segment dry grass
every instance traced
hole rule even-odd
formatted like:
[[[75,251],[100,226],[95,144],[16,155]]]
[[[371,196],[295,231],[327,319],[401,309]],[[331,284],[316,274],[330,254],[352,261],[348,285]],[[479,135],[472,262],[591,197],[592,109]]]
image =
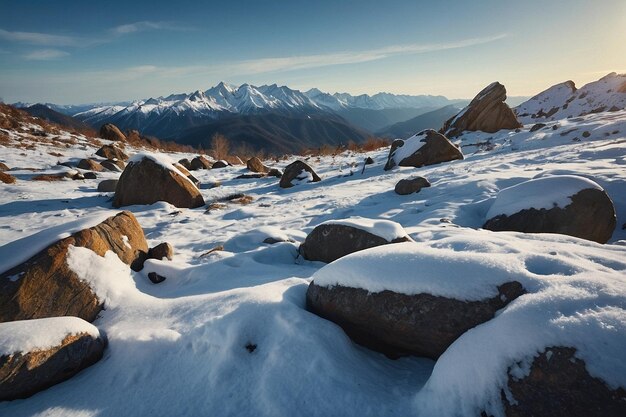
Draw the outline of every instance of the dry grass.
[[[55,181],[60,181],[68,177],[64,174],[42,174],[36,176],[31,179],[34,181],[46,181],[50,182]]]
[[[226,208],[227,206],[226,204],[214,202],[209,204],[208,204],[207,208],[204,213],[208,213],[215,210],[221,210]]]
[[[384,138],[370,137],[361,145],[359,150],[366,152],[377,150],[381,148],[386,147],[390,145],[390,141]]]
[[[206,252],[205,252],[198,256],[198,258],[202,258],[210,255],[215,252],[224,250],[224,247],[221,245],[219,245],[215,247]]]
[[[228,139],[222,134],[217,133],[213,135],[211,143],[211,151],[213,155],[214,159],[218,160],[227,159],[230,146]]]

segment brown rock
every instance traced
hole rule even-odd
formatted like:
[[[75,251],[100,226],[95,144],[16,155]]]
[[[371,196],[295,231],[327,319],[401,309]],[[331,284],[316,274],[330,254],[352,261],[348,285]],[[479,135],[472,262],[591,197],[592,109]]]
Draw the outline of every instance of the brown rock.
[[[68,266],[66,261],[70,245],[87,248],[102,256],[111,249],[121,260],[135,270],[141,269],[147,254],[148,248],[142,229],[131,212],[124,211],[91,228],[85,229],[52,244],[23,263],[0,274],[0,322],[59,316],[76,316],[92,322],[103,307],[102,303],[92,291],[87,283],[81,280]],[[20,277],[13,281],[11,277]]]
[[[109,180],[104,180],[99,183],[97,189],[98,192],[115,192],[118,181],[119,180],[111,179],[107,179]]]
[[[312,232],[307,236],[304,242],[300,245],[299,252],[305,259],[315,261],[320,261],[328,263],[354,252],[382,245],[410,241],[408,236],[400,237],[390,241],[361,229],[347,225],[337,224],[323,224],[314,228]]]
[[[30,397],[36,393],[70,378],[79,372],[95,363],[101,359],[107,342],[101,337],[94,337],[86,332],[74,335],[67,335],[60,345],[44,350],[0,356],[0,401],[8,401]]]
[[[430,187],[431,184],[429,182],[426,178],[421,177],[420,176],[407,179],[403,179],[398,182],[395,187],[395,192],[400,195],[406,195],[418,192],[425,187]]]
[[[199,182],[199,180],[195,177],[188,171],[186,167],[185,167],[181,164],[177,162],[176,162],[172,164],[183,174],[189,179],[197,186],[198,186]]]
[[[514,231],[528,233],[555,233],[573,236],[605,244],[611,237],[616,226],[616,213],[612,202],[605,191],[591,188],[582,190],[571,197],[572,203],[564,208],[555,207],[550,209],[542,209],[538,210],[534,208],[526,209],[509,216],[499,215],[490,219],[483,225],[484,229],[495,231]]]
[[[280,170],[275,168],[271,168],[267,173],[266,176],[271,177],[281,178],[283,174]]]
[[[97,177],[96,173],[92,172],[87,172],[83,174],[83,175],[85,179],[97,179]]]
[[[113,160],[118,159],[116,160],[124,161],[128,160],[128,156],[120,149],[114,145],[103,145],[96,153],[96,155],[100,156],[107,159]]]
[[[114,141],[126,141],[126,136],[113,124],[108,123],[101,126],[99,134],[101,138]]]
[[[192,170],[211,169],[211,162],[203,156],[197,156],[191,161],[190,165],[190,169]]]
[[[225,158],[229,165],[244,165],[244,163],[241,159],[241,158],[235,155],[230,155]]]
[[[0,171],[0,182],[7,184],[12,184],[16,182],[16,178],[13,176],[4,172]]]
[[[302,161],[297,160],[286,167],[284,172],[281,177],[279,184],[280,188],[289,188],[293,186],[293,180],[302,180],[308,178],[307,172],[311,174],[312,178],[309,182],[317,182],[321,181],[321,179],[310,166]]]
[[[109,171],[117,172],[121,172],[124,170],[125,166],[124,162],[120,160],[106,160],[100,163],[101,166]]]
[[[101,164],[93,160],[89,159],[83,159],[78,162],[77,168],[83,169],[85,170],[94,171],[98,172],[103,170],[103,168]]]
[[[543,123],[537,123],[530,128],[530,132],[534,132],[541,129],[547,125]]]
[[[148,158],[143,158],[140,162],[130,162],[119,179],[113,202],[113,207],[119,207],[136,204],[152,204],[158,201],[165,201],[179,208],[193,208],[205,205],[202,195],[199,190],[191,181],[174,171],[169,170]]]
[[[336,286],[329,288],[316,285],[314,281],[309,286],[306,296],[307,309],[320,316],[336,323],[356,342],[392,357],[411,355],[423,356],[436,359],[459,337],[468,330],[493,318],[497,310],[501,309],[511,301],[524,293],[522,286],[516,281],[498,286],[499,294],[492,298],[476,301],[464,301],[426,294],[408,295],[385,290],[377,293],[371,293],[363,289]]]
[[[213,169],[223,168],[228,166],[228,162],[227,162],[223,160],[218,160],[220,161],[216,161],[212,166],[212,170]]]
[[[440,131],[448,137],[455,137],[459,135],[464,131],[480,131],[492,133],[496,132],[502,129],[513,129],[522,127],[522,125],[517,119],[514,113],[505,102],[506,98],[506,90],[504,86],[498,82],[494,82],[481,91],[470,103],[469,105],[458,114],[447,121]]]
[[[148,258],[153,259],[161,260],[165,258],[169,260],[172,260],[174,252],[172,245],[166,242],[164,242],[150,249],[148,253]]]
[[[269,168],[263,164],[261,160],[257,157],[253,157],[248,160],[246,164],[248,169],[253,172],[260,173],[265,173],[269,172],[270,168]]]
[[[191,163],[188,158],[184,158],[180,160],[177,162],[188,170],[192,169],[191,168]]]
[[[0,172],[8,171],[9,169],[9,167],[5,164],[1,162],[0,163]]]
[[[615,390],[609,388],[605,382],[590,375],[587,370],[584,362],[575,356],[576,350],[568,347],[550,347],[536,357],[533,361],[528,375],[521,379],[515,379],[509,371],[508,387],[515,401],[514,405],[510,403],[503,394],[506,417],[546,416],[559,417],[620,416],[626,416],[626,390],[619,388]]]
[[[396,140],[392,143],[386,164],[383,170],[388,170],[397,165],[419,167],[436,164],[449,161],[463,159],[463,155],[459,148],[458,148],[443,135],[431,129],[428,129],[421,132],[408,140],[414,141],[418,140],[424,143],[422,146],[410,155],[398,161],[399,157],[396,155],[396,151],[404,146],[406,141],[400,139]]]

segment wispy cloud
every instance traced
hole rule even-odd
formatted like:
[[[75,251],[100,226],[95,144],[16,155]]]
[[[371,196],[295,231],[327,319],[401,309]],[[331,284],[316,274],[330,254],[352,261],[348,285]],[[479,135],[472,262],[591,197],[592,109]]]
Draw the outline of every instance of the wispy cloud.
[[[54,60],[71,55],[69,53],[61,50],[55,49],[42,49],[40,50],[36,50],[26,54],[22,56],[28,60],[42,60],[40,61]]]
[[[192,29],[188,27],[179,26],[170,22],[159,22],[145,21],[136,22],[122,25],[113,28],[109,31],[116,35],[122,35],[153,30],[172,31],[187,31]]]
[[[35,32],[23,32],[17,31],[13,32],[1,29],[0,30],[0,39],[15,42],[25,43],[33,45],[56,46],[77,46],[79,42],[79,39],[74,37]]]

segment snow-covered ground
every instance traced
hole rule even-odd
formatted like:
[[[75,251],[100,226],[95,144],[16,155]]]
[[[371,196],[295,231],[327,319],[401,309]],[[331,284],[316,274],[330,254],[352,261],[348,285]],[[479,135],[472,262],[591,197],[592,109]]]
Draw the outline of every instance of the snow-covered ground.
[[[135,273],[110,253],[103,258],[83,248],[72,248],[68,265],[90,283],[108,307],[93,324],[108,338],[109,345],[102,360],[71,379],[24,400],[0,403],[0,416],[98,416],[141,415],[246,416],[425,416],[478,414],[481,401],[491,401],[489,411],[497,414],[503,369],[530,358],[549,344],[574,340],[592,375],[602,376],[612,386],[624,384],[626,353],[626,208],[626,110],[551,122],[545,128],[531,133],[529,124],[520,132],[470,133],[459,138],[466,159],[418,169],[401,167],[383,172],[389,148],[366,154],[350,153],[307,160],[323,180],[281,190],[277,178],[233,179],[247,170],[242,166],[192,172],[204,185],[200,189],[207,204],[238,192],[254,197],[248,206],[226,202],[222,209],[179,209],[166,203],[126,207],[136,215],[151,247],[166,240],[176,248],[173,261],[149,260],[142,271]],[[420,246],[427,276],[461,284],[463,275],[484,278],[467,287],[464,300],[492,296],[498,276],[483,277],[487,273],[509,274],[535,292],[514,301],[497,319],[474,328],[454,343],[437,362],[419,358],[393,360],[354,344],[338,326],[305,310],[305,292],[315,272],[326,278],[339,265],[305,261],[297,253],[298,242],[262,243],[267,236],[299,242],[320,222],[354,217],[398,222],[415,242],[399,244]],[[97,193],[98,181],[118,177],[120,173],[102,172],[96,180],[45,182],[29,181],[36,173],[27,168],[45,168],[46,172],[67,171],[56,162],[92,156],[96,149],[80,141],[66,149],[37,145],[32,149],[0,148],[0,160],[12,168],[17,184],[0,186],[0,246],[56,226],[60,227],[39,236],[61,236],[63,224],[118,212],[111,205],[112,193]],[[615,202],[618,227],[606,246],[561,235],[530,235],[479,230],[499,191],[526,181],[555,174],[585,176],[601,186]],[[433,186],[403,197],[394,193],[395,183],[414,174],[426,177]],[[428,282],[406,289],[407,282],[399,280],[394,288],[457,294],[460,287]],[[529,334],[524,344],[516,344],[494,329],[509,328]],[[168,278],[156,286],[146,276],[153,271]],[[395,251],[393,245],[373,250],[373,256]],[[25,256],[3,247],[2,257]],[[360,174],[366,155],[376,160]],[[362,277],[384,269],[367,268]],[[266,165],[286,166],[292,159]],[[17,247],[26,252],[28,245],[23,240]],[[195,155],[173,154],[174,160]],[[586,343],[594,337],[603,343]],[[206,253],[220,245],[225,249]],[[419,267],[401,273],[419,272]]]

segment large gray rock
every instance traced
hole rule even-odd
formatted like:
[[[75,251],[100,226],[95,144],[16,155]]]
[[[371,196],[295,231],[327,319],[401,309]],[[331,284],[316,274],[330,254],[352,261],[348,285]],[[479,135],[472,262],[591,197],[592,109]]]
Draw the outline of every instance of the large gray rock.
[[[401,195],[405,195],[412,194],[418,192],[425,187],[430,187],[431,185],[427,179],[423,177],[419,176],[400,180],[396,185],[394,190],[397,194]]]
[[[443,135],[431,129],[427,129],[406,140],[398,139],[392,143],[386,164],[383,170],[389,170],[397,165],[404,166],[420,167],[464,158],[461,150],[452,143]],[[406,149],[415,150],[406,152]]]
[[[295,185],[292,183],[296,180],[303,180],[309,177],[309,173],[311,178],[308,182],[316,182],[321,181],[321,179],[310,166],[302,161],[298,160],[287,166],[282,174],[279,184],[280,188],[289,188]]]

